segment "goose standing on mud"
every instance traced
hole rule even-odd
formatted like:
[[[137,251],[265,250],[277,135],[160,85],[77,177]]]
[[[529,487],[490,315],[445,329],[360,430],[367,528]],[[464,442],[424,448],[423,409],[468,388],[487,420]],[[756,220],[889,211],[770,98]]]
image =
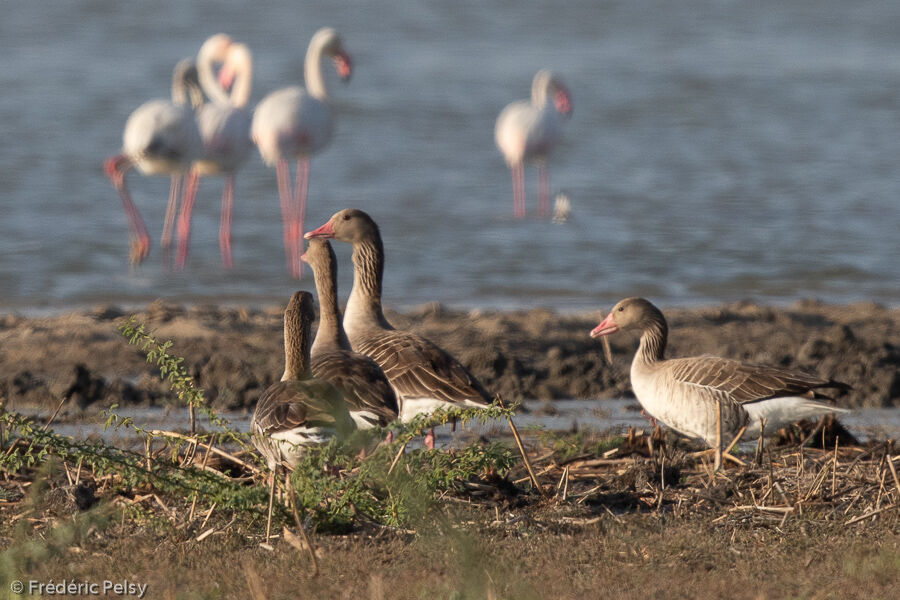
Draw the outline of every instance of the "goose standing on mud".
[[[270,166],[275,165],[284,226],[284,241],[288,265],[293,276],[299,278],[303,272],[300,259],[308,184],[310,156],[324,148],[332,137],[334,121],[321,62],[324,57],[332,58],[339,76],[346,81],[352,73],[352,61],[344,48],[340,37],[334,29],[326,27],[317,31],[310,42],[304,64],[305,89],[299,86],[284,88],[271,93],[259,103],[253,116],[251,134],[265,163]],[[296,183],[292,191],[288,159],[297,159]]]
[[[285,461],[292,469],[299,463],[307,446],[326,443],[333,437],[346,437],[356,428],[342,395],[332,384],[312,376],[310,369],[310,333],[314,312],[313,297],[309,292],[299,291],[292,296],[284,314],[285,369],[281,380],[268,387],[260,397],[251,420],[250,427],[252,443],[264,457],[272,474],[270,485],[269,511],[266,540],[269,538],[275,479],[278,467]]]
[[[531,100],[517,101],[506,106],[497,118],[495,129],[495,141],[511,170],[513,190],[515,216],[520,218],[526,215],[526,202],[524,168],[524,162],[535,162],[538,166],[539,181],[538,194],[538,215],[545,218],[550,213],[550,180],[547,156],[562,138],[562,116],[568,117],[572,111],[571,95],[559,78],[549,70],[541,70],[533,78]]]
[[[172,81],[172,100],[150,100],[132,112],[126,122],[121,153],[104,161],[104,172],[114,185],[119,194],[129,220],[132,233],[131,262],[137,264],[143,262],[150,253],[150,239],[146,225],[131,197],[125,182],[125,174],[134,166],[145,175],[170,175],[171,183],[161,244],[165,251],[171,246],[172,228],[183,178],[193,162],[202,153],[202,144],[193,109],[202,103],[203,97],[199,86],[196,65],[192,59],[184,59],[175,66]],[[189,186],[185,186],[183,202],[188,202]]]
[[[233,42],[229,36],[220,33],[208,38],[201,47],[196,60],[200,86],[211,101],[199,107],[197,121],[203,146],[203,156],[194,163],[189,183],[194,189],[190,202],[182,206],[178,224],[179,244],[176,264],[179,269],[184,267],[188,252],[193,204],[200,176],[224,174],[219,240],[223,264],[226,269],[233,266],[231,247],[231,225],[236,171],[245,163],[252,151],[253,143],[250,137],[251,114],[247,108],[251,95],[253,71],[252,56],[246,45]],[[214,63],[222,63],[218,78],[214,72]]]
[[[408,423],[416,414],[428,414],[440,407],[484,407],[491,404],[491,398],[480,382],[449,354],[428,340],[410,332],[396,330],[383,315],[381,297],[384,262],[384,250],[378,227],[368,214],[358,209],[345,209],[333,215],[327,223],[305,235],[306,239],[329,238],[353,244],[354,281],[345,311],[343,326],[353,349],[370,357],[381,367],[395,391],[399,403],[401,420]],[[434,448],[434,433],[431,429],[425,441],[427,447]]]
[[[313,268],[320,309],[319,324],[311,351],[311,367],[313,376],[331,383],[342,393],[358,429],[368,429],[377,425],[383,427],[398,418],[398,405],[396,396],[386,376],[376,362],[367,356],[353,351],[342,325],[337,296],[337,264],[334,252],[329,242],[324,239],[312,239],[302,258]]]
[[[764,418],[766,431],[774,431],[802,419],[817,417],[823,414],[849,412],[824,402],[831,399],[816,392],[824,387],[844,391],[851,389],[847,384],[777,367],[754,365],[730,359],[710,356],[664,359],[668,328],[664,316],[653,304],[642,298],[628,298],[619,302],[608,315],[590,334],[594,338],[609,335],[619,331],[637,330],[641,332],[640,342],[631,366],[630,379],[636,397],[647,413],[683,435],[704,440],[711,448],[718,445],[716,403],[720,404],[721,430],[724,437],[731,441],[745,426],[744,437],[758,436]]]

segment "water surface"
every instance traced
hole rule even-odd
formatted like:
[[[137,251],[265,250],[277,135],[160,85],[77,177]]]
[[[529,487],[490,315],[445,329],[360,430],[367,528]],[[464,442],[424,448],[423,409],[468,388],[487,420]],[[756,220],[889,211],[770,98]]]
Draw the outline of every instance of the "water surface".
[[[167,96],[170,71],[176,60],[195,53],[206,36],[222,30],[249,44],[256,60],[253,104],[278,87],[299,82],[307,42],[318,27],[331,24],[343,34],[357,71],[345,87],[330,73],[339,121],[331,147],[313,159],[308,224],[316,227],[341,207],[355,206],[371,212],[383,229],[387,250],[386,303],[399,308],[435,300],[456,306],[592,308],[628,295],[644,294],[661,303],[694,304],[747,298],[777,304],[810,297],[836,302],[873,300],[896,305],[900,299],[900,203],[900,3],[890,1],[776,0],[748,3],[725,0],[656,0],[544,2],[400,0],[388,2],[180,2],[122,3],[109,0],[65,0],[51,3],[9,3],[0,22],[0,129],[0,304],[9,307],[64,307],[102,302],[142,302],[152,299],[259,303],[282,302],[293,289],[313,287],[310,278],[295,283],[286,276],[274,173],[255,154],[238,177],[234,230],[235,270],[222,270],[216,241],[221,179],[204,179],[198,200],[190,266],[183,274],[163,270],[157,247],[143,268],[129,270],[127,223],[117,195],[102,173],[102,160],[118,151],[127,114],[147,99]],[[513,220],[510,177],[493,142],[493,121],[506,103],[527,96],[532,75],[543,66],[559,71],[573,92],[575,110],[562,145],[552,158],[553,189],[571,197],[573,216],[565,225]],[[169,180],[133,175],[132,191],[157,244]],[[343,294],[350,288],[349,248],[338,247]],[[535,207],[536,176],[528,171],[529,210]]]

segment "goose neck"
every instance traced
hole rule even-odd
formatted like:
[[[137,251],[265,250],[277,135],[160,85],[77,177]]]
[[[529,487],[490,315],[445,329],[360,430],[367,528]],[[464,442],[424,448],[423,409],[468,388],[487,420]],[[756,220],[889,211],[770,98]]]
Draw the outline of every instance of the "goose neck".
[[[336,274],[329,264],[315,269],[315,282],[319,299],[320,310],[319,325],[312,348],[313,355],[328,349],[342,349],[349,350],[351,346],[342,326],[337,296],[337,283]]]
[[[304,323],[299,315],[293,318],[285,318],[284,329],[285,355],[285,370],[281,380],[304,380],[311,377],[310,366],[310,329],[308,323]]]
[[[667,325],[664,320],[654,318],[645,325],[640,341],[639,347],[635,357],[636,362],[638,360],[646,364],[650,364],[662,361],[664,358],[664,354],[667,342]]]
[[[389,329],[390,327],[383,314],[381,299],[384,264],[384,253],[383,246],[380,236],[376,233],[373,237],[356,242],[353,249],[354,279],[344,319],[345,329],[349,330],[360,323],[372,324]]]

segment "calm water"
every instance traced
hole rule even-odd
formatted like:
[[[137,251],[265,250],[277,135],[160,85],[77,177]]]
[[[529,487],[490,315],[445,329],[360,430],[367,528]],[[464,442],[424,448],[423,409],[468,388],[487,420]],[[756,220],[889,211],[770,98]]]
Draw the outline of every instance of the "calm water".
[[[520,413],[515,419],[517,427],[526,435],[548,432],[561,433],[581,429],[605,433],[622,433],[633,427],[649,431],[648,421],[640,415],[639,407],[634,400],[609,399],[605,400],[558,400],[553,402],[554,415],[550,416],[533,412]],[[840,422],[861,440],[874,440],[897,439],[900,434],[900,412],[894,409],[874,409],[864,408],[840,416]],[[102,424],[106,420],[100,417],[83,419],[83,415],[76,413],[74,422],[63,417],[52,426],[55,432],[81,439],[99,434],[106,442],[125,447],[135,442],[133,431],[127,428],[102,430]],[[180,408],[151,408],[127,407],[116,410],[121,417],[131,417],[137,425],[148,429],[185,430],[189,422],[188,410]],[[450,425],[437,428],[438,442],[449,445],[453,439],[463,443],[475,434],[490,437],[510,435],[506,421],[493,420],[483,424],[470,421],[464,428],[468,435],[461,434],[451,435]],[[239,431],[249,431],[250,414],[245,412],[223,414]],[[539,401],[526,401],[523,406],[530,411],[538,411],[547,405]],[[22,411],[26,414],[46,416],[46,411]],[[214,430],[200,415],[201,426]]]
[[[809,297],[838,302],[868,300],[900,304],[900,3],[895,1],[771,0],[751,3],[720,0],[525,1],[259,2],[118,2],[110,0],[7,3],[0,21],[0,132],[0,306],[53,308],[104,301],[131,303],[157,298],[254,303],[283,301],[292,290],[312,287],[311,277],[295,283],[286,276],[274,173],[255,154],[238,177],[234,226],[235,270],[221,269],[216,233],[222,180],[203,180],[198,203],[188,271],[173,275],[162,270],[157,246],[142,269],[129,270],[127,222],[116,193],[102,174],[102,160],[119,150],[125,118],[144,100],[167,95],[171,66],[194,52],[208,35],[222,30],[251,45],[256,61],[253,103],[278,87],[299,82],[307,42],[318,27],[329,24],[341,31],[357,68],[352,81],[343,87],[330,72],[339,118],[332,146],[313,159],[308,224],[315,227],[343,206],[368,210],[382,226],[387,249],[386,304],[400,307],[435,300],[458,306],[588,308],[640,293],[662,303],[689,304],[747,298],[774,303]],[[534,72],[543,66],[560,71],[573,93],[575,111],[564,143],[552,157],[553,191],[566,191],[574,207],[567,224],[513,220],[510,177],[493,142],[493,122],[505,103],[527,96]],[[132,191],[157,244],[169,180],[131,175]],[[338,247],[344,295],[349,290],[349,248]],[[536,175],[529,170],[529,210],[535,208]]]

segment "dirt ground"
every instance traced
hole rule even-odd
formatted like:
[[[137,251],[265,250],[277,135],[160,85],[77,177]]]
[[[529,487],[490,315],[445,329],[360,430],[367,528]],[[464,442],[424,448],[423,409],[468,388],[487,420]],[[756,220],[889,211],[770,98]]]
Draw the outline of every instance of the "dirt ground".
[[[726,598],[753,600],[773,598],[863,599],[899,597],[900,535],[864,529],[846,534],[800,521],[789,522],[780,530],[715,525],[709,517],[681,520],[648,515],[622,521],[609,515],[562,528],[552,536],[541,530],[539,521],[524,522],[515,533],[493,531],[487,522],[464,529],[433,530],[417,538],[389,532],[371,536],[334,536],[317,538],[321,574],[313,578],[308,558],[282,543],[272,552],[258,547],[239,534],[211,535],[200,542],[186,533],[173,536],[115,526],[105,534],[95,534],[50,554],[26,573],[27,580],[133,581],[149,586],[145,598],[233,598],[436,599],[481,600],[491,598],[545,599],[630,598],[641,599]]]
[[[669,356],[712,354],[796,368],[850,383],[855,389],[838,400],[844,406],[900,406],[900,312],[871,304],[836,306],[805,302],[782,309],[743,303],[696,309],[664,309],[670,324]],[[390,313],[389,318],[395,325],[425,335],[459,358],[491,390],[509,399],[603,398],[629,395],[628,368],[636,342],[635,336],[625,334],[611,337],[614,363],[606,364],[600,343],[587,335],[602,316],[601,312],[565,316],[542,309],[516,312],[448,311],[437,305],[427,305],[406,314]],[[10,407],[55,405],[61,397],[71,397],[73,407],[117,402],[159,403],[167,400],[168,390],[137,348],[129,347],[116,328],[130,313],[113,306],[51,317],[29,318],[11,314],[0,316],[0,396],[7,397]],[[156,301],[135,314],[160,340],[173,340],[172,354],[184,357],[198,383],[216,407],[234,409],[252,407],[261,391],[280,377],[283,367],[281,306],[260,310],[202,305],[187,307]]]
[[[744,302],[699,308],[663,308],[671,326],[668,356],[711,354],[799,369],[847,382],[855,389],[836,400],[843,406],[900,406],[900,311],[872,304],[828,305],[806,301],[782,309]],[[500,392],[506,400],[629,397],[628,369],[637,339],[629,334],[612,335],[613,365],[606,364],[600,343],[587,335],[603,316],[602,312],[564,315],[541,309],[522,311],[452,311],[432,303],[403,314],[388,312],[388,318],[399,328],[408,328],[431,339],[459,358],[493,392]],[[8,407],[55,407],[62,397],[70,398],[66,412],[118,403],[162,404],[172,400],[169,390],[138,348],[129,346],[116,327],[131,313],[114,306],[103,306],[39,319],[12,314],[0,315],[0,398],[6,397]],[[173,340],[172,354],[184,357],[198,384],[217,408],[252,409],[261,391],[279,378],[283,370],[281,306],[261,310],[200,305],[186,307],[158,301],[133,314],[162,340]]]

